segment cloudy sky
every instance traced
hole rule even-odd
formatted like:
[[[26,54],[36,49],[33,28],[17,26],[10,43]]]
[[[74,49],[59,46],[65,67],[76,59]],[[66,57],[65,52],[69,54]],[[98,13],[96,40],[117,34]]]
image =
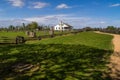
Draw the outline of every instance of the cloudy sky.
[[[32,21],[35,21],[39,23],[39,24],[52,25],[56,25],[59,21],[63,20],[62,21],[70,24],[76,28],[79,28],[87,26],[96,27],[105,27],[109,25],[113,25],[119,27],[120,27],[120,0],[0,0],[0,27],[4,27],[10,25],[21,25],[22,23],[26,23],[26,24]]]

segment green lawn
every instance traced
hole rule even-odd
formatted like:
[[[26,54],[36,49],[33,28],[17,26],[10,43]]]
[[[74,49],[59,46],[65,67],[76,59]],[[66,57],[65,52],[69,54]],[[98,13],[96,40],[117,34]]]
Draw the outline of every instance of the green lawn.
[[[15,42],[16,37],[18,36],[22,36],[26,39],[30,38],[25,34],[25,31],[7,31],[9,32],[5,31],[0,31],[0,40],[1,44],[3,42],[9,42],[7,43]],[[49,35],[49,31],[36,31],[37,38],[38,36],[42,36]],[[69,33],[69,31],[67,32],[62,32],[56,31],[53,33],[58,34],[62,34]]]
[[[25,42],[28,44],[69,44],[78,45],[79,44],[88,46],[95,47],[101,49],[106,49],[111,50],[112,49],[112,45],[111,41],[113,37],[114,36],[102,34],[98,34],[93,32],[84,32],[80,33],[76,34],[77,35],[71,34],[66,36],[62,36],[61,38],[61,36],[53,38],[45,39],[40,41],[36,40],[38,41],[33,41]]]
[[[2,37],[15,38],[17,36],[29,37],[25,34],[25,31],[7,31],[9,32],[5,31],[0,31],[0,39]],[[49,31],[36,31],[37,36],[49,35]],[[58,34],[69,33],[69,31],[67,32],[63,32],[55,31],[55,34]]]
[[[77,35],[70,34],[66,36],[57,37],[49,39],[45,39],[40,41],[30,41],[25,44],[17,45],[0,45],[0,80],[111,80],[106,77],[102,74],[107,71],[107,66],[106,68],[107,61],[109,57],[110,53],[112,53],[112,46],[111,42],[113,37],[108,35],[98,34],[91,32],[82,32],[84,33],[75,34]],[[22,67],[19,66],[22,65]],[[33,65],[32,67],[30,66]]]

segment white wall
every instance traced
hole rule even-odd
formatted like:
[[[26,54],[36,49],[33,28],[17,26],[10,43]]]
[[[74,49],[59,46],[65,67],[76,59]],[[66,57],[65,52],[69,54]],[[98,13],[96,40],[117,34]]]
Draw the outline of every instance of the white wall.
[[[59,25],[54,26],[54,30],[62,30],[64,31],[65,30],[69,30],[67,29],[63,29],[66,27],[70,27],[64,24],[63,26],[62,24],[62,29],[61,28],[61,26]]]

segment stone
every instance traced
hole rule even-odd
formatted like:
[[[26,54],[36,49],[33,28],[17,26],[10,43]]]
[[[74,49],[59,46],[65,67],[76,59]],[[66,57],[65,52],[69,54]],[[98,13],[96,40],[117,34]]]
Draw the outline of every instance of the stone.
[[[31,32],[27,31],[25,33],[28,37],[30,33]]]
[[[32,31],[31,33],[30,31],[29,37],[33,37],[31,38],[36,37],[36,33]]]

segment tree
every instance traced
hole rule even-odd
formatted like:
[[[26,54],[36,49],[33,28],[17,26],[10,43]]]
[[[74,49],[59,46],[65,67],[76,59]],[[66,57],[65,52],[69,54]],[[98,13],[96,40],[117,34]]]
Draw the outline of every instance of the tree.
[[[32,22],[27,25],[28,29],[32,30],[38,28],[38,23],[36,22]]]
[[[110,30],[116,30],[116,27],[112,26],[109,26],[105,29]]]
[[[26,28],[25,23],[22,24],[24,31]]]
[[[88,27],[83,28],[84,31],[92,31],[94,29],[92,28],[88,26]]]
[[[7,28],[10,30],[14,30],[16,28],[12,25],[11,25]]]

